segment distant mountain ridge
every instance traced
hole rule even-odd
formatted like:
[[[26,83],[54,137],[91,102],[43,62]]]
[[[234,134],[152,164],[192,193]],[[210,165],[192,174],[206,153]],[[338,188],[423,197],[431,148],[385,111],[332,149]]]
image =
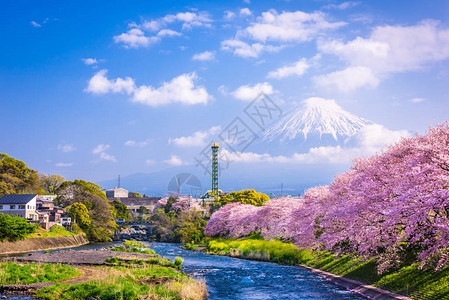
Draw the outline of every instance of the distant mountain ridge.
[[[320,139],[324,135],[331,135],[334,139],[338,141],[340,137],[347,137],[355,135],[363,126],[375,124],[374,122],[361,118],[344,110],[333,100],[328,100],[321,98],[314,97],[305,100],[298,106],[290,112],[285,115],[265,132],[263,139],[269,141],[279,140],[281,142],[287,142],[296,139],[300,136],[306,140],[311,135],[319,135]]]

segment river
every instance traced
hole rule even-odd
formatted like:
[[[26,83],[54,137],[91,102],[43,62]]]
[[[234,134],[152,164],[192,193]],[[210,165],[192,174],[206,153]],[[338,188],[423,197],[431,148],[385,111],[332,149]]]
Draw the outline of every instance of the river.
[[[359,295],[348,291],[319,276],[300,268],[272,263],[247,260],[222,256],[208,255],[201,252],[181,249],[179,245],[163,243],[152,243],[151,248],[164,257],[172,259],[180,255],[184,260],[183,271],[198,279],[202,279],[206,282],[210,300],[224,299],[228,300],[259,299],[333,299],[367,299]],[[81,250],[98,248],[120,243],[116,243],[93,244],[67,249]],[[33,298],[24,296],[20,297],[9,296],[8,299],[19,299],[24,300]]]
[[[206,282],[209,294],[209,299],[213,300],[218,299],[234,300],[247,299],[360,299],[367,299],[354,293],[350,292],[315,274],[300,268],[272,263],[247,260],[223,256],[208,255],[201,252],[182,249],[173,244],[159,243],[153,243],[151,248],[163,256],[172,259],[178,255],[184,258],[183,268],[185,272],[197,278],[203,278]]]

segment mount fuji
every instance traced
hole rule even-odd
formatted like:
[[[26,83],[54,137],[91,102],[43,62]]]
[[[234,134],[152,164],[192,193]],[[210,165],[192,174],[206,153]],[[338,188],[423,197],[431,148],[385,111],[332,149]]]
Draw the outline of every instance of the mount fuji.
[[[322,98],[314,97],[305,100],[298,104],[290,111],[283,116],[261,134],[261,138],[251,147],[250,151],[267,153],[279,155],[288,155],[306,152],[313,147],[343,145],[345,140],[356,134],[359,130],[368,125],[374,125],[374,122],[364,119],[346,111],[342,108],[333,100],[327,100]]]

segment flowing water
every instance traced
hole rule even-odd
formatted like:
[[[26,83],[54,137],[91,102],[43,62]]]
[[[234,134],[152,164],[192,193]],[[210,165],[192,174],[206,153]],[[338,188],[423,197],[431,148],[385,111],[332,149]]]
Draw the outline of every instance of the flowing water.
[[[300,268],[272,263],[247,260],[222,256],[208,255],[201,252],[181,249],[174,244],[154,243],[151,247],[159,254],[172,260],[177,256],[184,258],[184,271],[196,278],[203,278],[206,282],[209,294],[209,299],[234,299],[238,300],[251,299],[367,299],[348,291],[319,276]]]
[[[364,297],[348,291],[336,285],[329,281],[306,270],[290,266],[285,266],[273,263],[253,261],[223,256],[208,255],[201,252],[181,249],[179,245],[163,243],[152,243],[151,248],[161,255],[172,260],[177,256],[184,258],[183,271],[195,278],[204,279],[207,285],[210,300],[221,299],[229,300],[270,299],[282,300],[287,299],[365,299]],[[110,242],[112,243],[91,244],[69,249],[78,250],[94,249],[114,245],[121,242]],[[25,296],[7,296],[8,299],[28,300],[34,298]]]

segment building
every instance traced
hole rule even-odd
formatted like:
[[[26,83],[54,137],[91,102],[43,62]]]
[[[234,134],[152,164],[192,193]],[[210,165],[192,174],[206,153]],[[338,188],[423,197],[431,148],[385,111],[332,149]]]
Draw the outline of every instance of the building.
[[[37,194],[23,194],[21,195],[5,195],[0,198],[0,213],[19,216],[25,218],[29,220],[33,220],[37,221],[39,218],[38,214],[36,211],[37,207],[36,206]]]
[[[42,200],[53,201],[59,196],[55,195],[38,195],[37,199],[39,200],[40,199]]]
[[[59,222],[61,216],[64,212],[65,211],[61,208],[55,205],[53,201],[56,197],[57,196],[51,195],[39,195],[37,198],[36,203],[37,211],[42,214],[44,213],[48,214],[48,221],[51,222]]]
[[[124,198],[128,198],[128,190],[121,188],[113,188],[115,189],[110,189],[106,191],[106,194],[107,198],[113,198],[117,199]]]
[[[122,198],[118,199],[121,203],[125,205],[129,211],[134,213],[138,212],[139,208],[143,206],[147,208],[149,212],[153,212],[154,210],[155,205],[157,201],[161,199],[161,197],[144,197],[140,198]]]

